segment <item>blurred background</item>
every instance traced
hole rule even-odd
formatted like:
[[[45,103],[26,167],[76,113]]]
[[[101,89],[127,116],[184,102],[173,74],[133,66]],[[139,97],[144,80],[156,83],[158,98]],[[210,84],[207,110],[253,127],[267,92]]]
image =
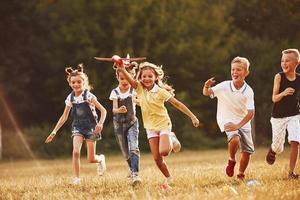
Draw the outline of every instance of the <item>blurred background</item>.
[[[1,137],[0,154],[3,159],[16,159],[32,157],[30,150],[38,158],[70,157],[72,149],[72,141],[70,137],[70,121],[64,125],[53,142],[45,145],[44,140],[51,131],[62,113],[65,105],[64,100],[71,91],[67,83],[64,68],[68,66],[75,66],[79,63],[84,63],[86,71],[94,88],[93,92],[108,111],[108,114],[103,133],[103,140],[98,143],[96,151],[107,153],[119,153],[119,149],[115,141],[112,125],[112,103],[108,98],[111,90],[118,85],[110,62],[97,62],[93,57],[110,57],[115,54],[125,57],[128,52],[133,57],[146,56],[148,61],[161,65],[169,77],[168,82],[175,88],[176,97],[188,106],[198,117],[203,126],[197,130],[187,117],[167,103],[174,130],[185,149],[197,149],[222,148],[226,147],[226,138],[217,127],[216,118],[216,100],[212,100],[202,95],[202,86],[207,79],[214,76],[218,83],[230,78],[230,61],[236,56],[244,56],[250,60],[250,75],[247,80],[254,90],[255,96],[256,114],[253,123],[255,128],[254,135],[256,147],[269,145],[271,141],[271,129],[269,121],[272,108],[271,98],[274,75],[280,71],[281,51],[287,48],[300,48],[300,0],[227,0],[121,0],[117,1],[105,0],[12,0],[0,2],[0,48],[0,109]],[[148,145],[138,109],[140,121],[140,146],[142,151],[149,151]]]

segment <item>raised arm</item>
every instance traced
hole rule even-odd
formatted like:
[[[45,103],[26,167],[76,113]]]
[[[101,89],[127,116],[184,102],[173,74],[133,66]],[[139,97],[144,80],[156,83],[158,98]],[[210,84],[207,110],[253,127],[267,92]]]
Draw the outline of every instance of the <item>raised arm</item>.
[[[120,65],[118,63],[117,66],[118,70],[123,73],[126,79],[133,88],[136,89],[138,85],[138,82],[135,80],[133,78],[127,71],[124,66],[122,62]]]
[[[189,116],[192,121],[193,125],[196,127],[200,126],[199,125],[199,121],[195,115],[181,102],[176,99],[177,98],[172,97],[167,101],[169,102],[176,108],[188,116]]]
[[[215,81],[213,76],[212,78],[208,79],[205,83],[203,87],[203,95],[206,96],[210,96],[213,92],[210,88],[214,83],[215,85]]]
[[[48,137],[46,138],[45,143],[48,143],[52,141],[55,136],[57,132],[62,126],[66,121],[68,118],[69,113],[71,109],[71,106],[68,106],[66,105],[63,113],[59,119],[55,127]]]

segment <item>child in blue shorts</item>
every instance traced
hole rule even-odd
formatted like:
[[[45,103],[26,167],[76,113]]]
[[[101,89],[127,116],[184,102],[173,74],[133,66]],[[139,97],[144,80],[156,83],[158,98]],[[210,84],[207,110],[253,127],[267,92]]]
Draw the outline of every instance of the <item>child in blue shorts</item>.
[[[74,176],[73,180],[73,184],[80,184],[80,178],[79,176],[80,172],[80,153],[83,141],[86,140],[87,150],[87,154],[89,162],[93,163],[97,163],[97,171],[99,175],[103,175],[104,171],[106,170],[105,159],[104,155],[95,155],[96,143],[97,140],[101,139],[101,132],[103,128],[103,124],[106,117],[106,110],[98,101],[95,95],[90,92],[91,87],[89,84],[88,77],[83,71],[83,65],[80,64],[76,70],[74,70],[71,68],[66,68],[67,78],[69,85],[73,90],[71,94],[69,94],[65,102],[66,104],[64,111],[50,135],[46,139],[45,143],[51,142],[55,136],[57,132],[66,121],[71,110],[72,126],[73,148],[73,152],[72,159]],[[101,116],[99,121],[97,122],[98,117],[96,112],[95,107],[101,112]]]

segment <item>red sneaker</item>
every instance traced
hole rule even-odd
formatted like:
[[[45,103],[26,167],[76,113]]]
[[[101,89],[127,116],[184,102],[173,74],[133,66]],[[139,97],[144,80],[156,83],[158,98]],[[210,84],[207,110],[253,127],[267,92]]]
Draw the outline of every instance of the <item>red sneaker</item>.
[[[266,157],[266,159],[267,163],[271,165],[274,164],[274,163],[276,159],[276,153],[270,148]]]
[[[240,173],[240,174],[237,175],[237,179],[241,181],[244,181],[245,177],[245,175]]]
[[[228,160],[228,163],[226,168],[226,172],[227,176],[232,177],[234,174],[234,169],[236,162],[237,161]]]

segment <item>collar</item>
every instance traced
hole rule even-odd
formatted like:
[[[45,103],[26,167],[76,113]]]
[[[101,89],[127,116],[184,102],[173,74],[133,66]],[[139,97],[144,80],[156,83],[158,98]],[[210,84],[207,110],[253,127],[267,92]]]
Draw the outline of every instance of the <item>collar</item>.
[[[156,84],[154,84],[153,88],[148,92],[150,92],[154,93],[158,92],[158,85]]]
[[[232,92],[239,92],[244,93],[244,91],[245,91],[247,87],[247,84],[244,80],[243,85],[240,89],[236,89],[233,83],[233,81],[230,81],[230,88]]]

